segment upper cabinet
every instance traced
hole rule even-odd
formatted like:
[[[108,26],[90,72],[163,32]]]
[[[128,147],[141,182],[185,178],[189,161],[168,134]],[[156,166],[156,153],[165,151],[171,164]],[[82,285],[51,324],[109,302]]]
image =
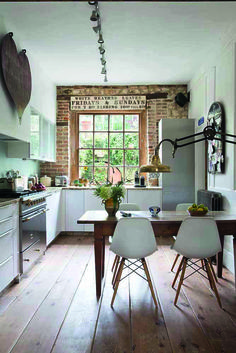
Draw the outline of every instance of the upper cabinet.
[[[30,144],[22,141],[13,141],[8,143],[8,157],[15,158],[23,158],[43,161],[54,162],[56,161],[56,127],[54,123],[47,119],[41,114],[33,108],[31,108],[30,125]]]

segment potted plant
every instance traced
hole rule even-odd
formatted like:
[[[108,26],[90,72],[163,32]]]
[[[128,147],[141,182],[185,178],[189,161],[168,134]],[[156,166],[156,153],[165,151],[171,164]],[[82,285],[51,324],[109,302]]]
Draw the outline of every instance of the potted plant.
[[[98,185],[94,191],[94,195],[102,199],[102,202],[105,206],[105,208],[109,216],[114,216],[118,210],[119,209],[119,205],[124,197],[125,195],[125,189],[123,185],[123,181],[121,181],[114,185],[112,183],[108,183],[103,185]]]

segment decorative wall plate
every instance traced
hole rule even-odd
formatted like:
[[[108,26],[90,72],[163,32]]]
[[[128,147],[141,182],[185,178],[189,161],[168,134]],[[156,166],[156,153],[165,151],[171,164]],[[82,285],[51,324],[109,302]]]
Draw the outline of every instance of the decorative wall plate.
[[[15,43],[13,39],[13,33],[11,32],[3,37],[1,51],[1,59],[3,75],[7,88],[14,102],[19,116],[20,122],[24,111],[26,107],[29,102],[31,95],[32,84],[31,79],[31,72],[29,63],[28,59],[26,55],[26,51],[24,48],[18,55],[17,50]]]
[[[207,125],[213,125],[216,131],[215,137],[221,140],[208,140],[208,172],[213,174],[218,173],[223,173],[225,164],[224,162],[225,150],[225,138],[219,133],[225,133],[225,119],[224,115],[223,106],[218,102],[214,102],[210,107],[207,118]]]

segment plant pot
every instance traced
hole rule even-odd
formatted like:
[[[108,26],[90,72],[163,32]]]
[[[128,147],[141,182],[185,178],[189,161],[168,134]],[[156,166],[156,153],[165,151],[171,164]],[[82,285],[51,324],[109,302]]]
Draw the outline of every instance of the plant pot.
[[[119,204],[118,202],[114,202],[113,198],[109,198],[111,199],[105,200],[103,202],[105,206],[105,210],[107,211],[109,217],[114,216],[115,216],[115,215],[119,208]]]

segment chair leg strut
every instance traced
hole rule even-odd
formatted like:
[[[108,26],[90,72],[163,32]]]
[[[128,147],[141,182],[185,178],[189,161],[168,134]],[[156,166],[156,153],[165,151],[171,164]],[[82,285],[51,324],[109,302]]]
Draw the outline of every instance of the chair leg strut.
[[[176,255],[175,259],[171,268],[172,273],[173,271],[173,270],[180,255],[181,254],[176,254]]]
[[[189,260],[185,257],[183,257],[183,266],[180,279],[179,282],[176,294],[174,302],[174,306],[175,304],[176,306],[179,295],[180,291],[184,278],[186,268],[187,264],[187,260]]]
[[[184,261],[184,257],[182,257],[181,261],[178,268],[174,279],[172,285],[172,287],[173,289],[175,284],[177,279],[182,267]]]
[[[143,257],[141,260],[148,282],[151,292],[156,308],[158,306],[156,298],[153,287],[149,271],[147,266],[146,261]]]
[[[122,258],[118,271],[115,282],[115,286],[114,291],[111,302],[111,307],[113,307],[113,305],[117,292],[121,277],[124,265],[125,259],[126,258]]]

